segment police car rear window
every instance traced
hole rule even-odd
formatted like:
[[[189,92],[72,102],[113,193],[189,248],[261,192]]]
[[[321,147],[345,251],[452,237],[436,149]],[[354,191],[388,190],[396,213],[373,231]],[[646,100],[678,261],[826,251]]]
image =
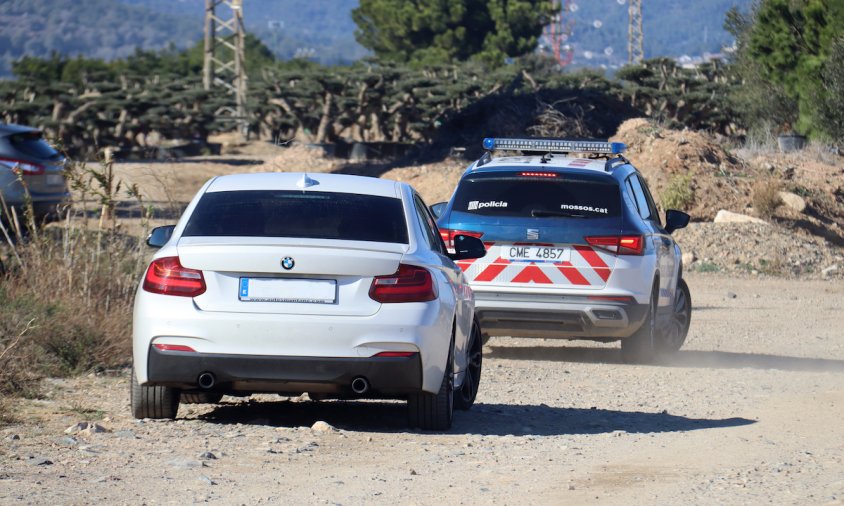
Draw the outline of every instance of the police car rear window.
[[[539,176],[524,175],[520,172],[509,174],[481,175],[464,179],[459,185],[452,210],[478,215],[502,217],[585,218],[606,218],[620,215],[621,203],[619,188],[615,181],[558,174],[543,173]]]
[[[202,196],[192,214],[185,229],[184,236],[236,236],[314,238],[400,243],[407,244],[408,236],[402,201],[397,198],[367,195],[327,192],[267,190],[212,192]]]

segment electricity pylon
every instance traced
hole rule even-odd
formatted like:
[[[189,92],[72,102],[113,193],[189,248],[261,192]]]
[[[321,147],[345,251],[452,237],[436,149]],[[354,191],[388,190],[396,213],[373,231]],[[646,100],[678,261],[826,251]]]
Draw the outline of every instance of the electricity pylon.
[[[642,13],[642,0],[629,0],[629,6],[628,10],[629,14],[628,43],[628,63],[641,63],[644,57],[643,44]]]
[[[247,78],[245,68],[245,31],[243,19],[243,0],[206,0],[205,18],[203,83],[206,90],[210,90],[215,86],[221,86],[235,97],[234,106],[223,106],[214,113],[218,118],[236,121],[239,131],[246,134],[248,127],[248,121],[246,110]],[[217,15],[217,7],[222,5],[228,7],[227,18]]]

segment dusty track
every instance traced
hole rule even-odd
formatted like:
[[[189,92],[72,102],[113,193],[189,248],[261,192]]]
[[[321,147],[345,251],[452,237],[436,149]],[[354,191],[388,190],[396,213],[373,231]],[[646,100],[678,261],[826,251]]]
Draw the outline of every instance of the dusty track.
[[[479,402],[471,412],[456,414],[454,429],[444,434],[409,431],[404,424],[404,404],[371,402],[294,402],[264,395],[246,401],[228,397],[217,407],[183,406],[176,422],[140,422],[129,418],[126,372],[46,382],[44,400],[20,401],[19,424],[4,427],[0,444],[0,503],[83,504],[147,504],[203,502],[230,504],[309,503],[366,504],[370,503],[471,504],[561,503],[678,504],[842,504],[844,497],[844,319],[844,283],[750,278],[741,279],[694,273],[689,275],[695,310],[688,344],[672,361],[652,366],[621,365],[617,346],[499,338],[488,343]],[[91,417],[111,432],[66,436],[64,428]],[[326,421],[340,430],[323,432],[309,428],[317,421]],[[217,459],[199,457],[210,451]]]

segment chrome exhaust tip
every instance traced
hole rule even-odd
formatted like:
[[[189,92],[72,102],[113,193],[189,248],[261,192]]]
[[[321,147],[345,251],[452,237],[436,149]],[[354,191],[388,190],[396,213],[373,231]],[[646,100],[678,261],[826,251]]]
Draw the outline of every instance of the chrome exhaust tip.
[[[203,389],[208,389],[212,388],[215,384],[215,376],[210,372],[204,372],[199,375],[198,380],[198,386]]]
[[[362,394],[366,393],[369,389],[370,385],[367,379],[361,376],[360,376],[353,379],[351,385],[352,390],[357,394]]]

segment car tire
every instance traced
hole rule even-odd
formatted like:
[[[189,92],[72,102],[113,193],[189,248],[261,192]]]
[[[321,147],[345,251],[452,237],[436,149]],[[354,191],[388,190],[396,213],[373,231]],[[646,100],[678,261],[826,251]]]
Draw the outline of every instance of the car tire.
[[[659,286],[658,282],[655,282],[652,288],[651,298],[646,318],[642,325],[635,333],[628,337],[621,340],[621,354],[623,362],[631,364],[651,362],[654,358],[656,353],[655,345],[656,323],[656,315],[658,302]]]
[[[410,425],[425,430],[448,430],[452,424],[454,403],[453,374],[454,341],[452,340],[442,381],[438,392],[434,394],[423,391],[411,394],[408,399],[408,413]]]
[[[676,290],[671,314],[668,320],[660,328],[655,340],[656,350],[659,353],[673,353],[678,351],[683,345],[687,336],[690,325],[692,308],[692,304],[690,291],[685,281],[681,278],[678,282]]]
[[[187,404],[213,404],[217,403],[222,399],[223,395],[222,393],[212,392],[194,392],[190,393],[182,392],[180,395],[180,402]]]
[[[469,410],[475,401],[479,387],[481,377],[483,357],[483,344],[481,331],[477,322],[473,322],[472,329],[467,347],[467,364],[466,371],[463,383],[460,389],[454,392],[454,408],[462,410]]]
[[[169,387],[159,386],[142,386],[138,382],[133,368],[131,374],[130,403],[133,417],[140,419],[142,418],[163,419],[175,419],[178,410],[180,395],[178,390]]]

